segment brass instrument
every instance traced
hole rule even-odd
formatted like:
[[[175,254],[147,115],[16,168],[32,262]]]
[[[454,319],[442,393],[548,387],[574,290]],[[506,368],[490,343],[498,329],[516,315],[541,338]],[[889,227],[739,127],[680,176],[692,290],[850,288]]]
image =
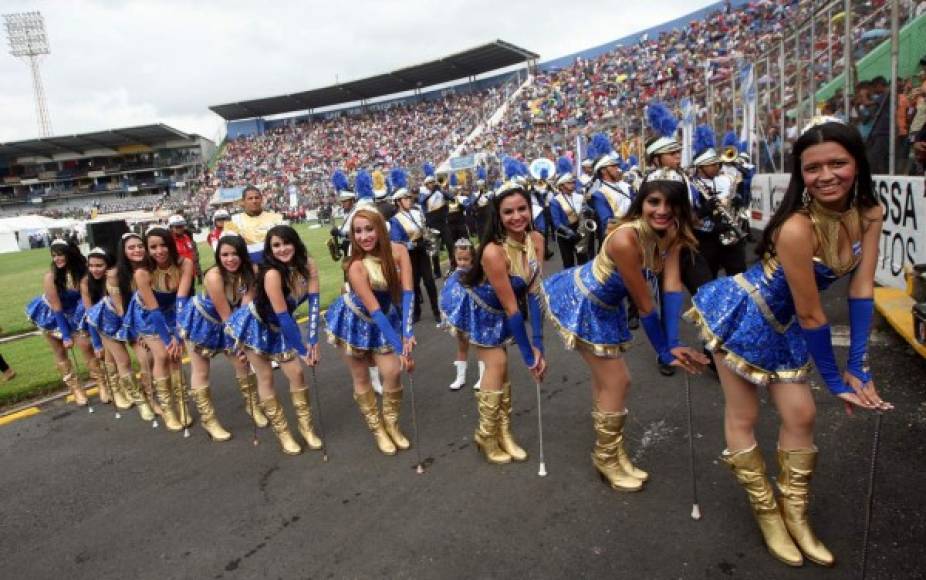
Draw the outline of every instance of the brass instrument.
[[[598,227],[597,223],[593,216],[592,211],[588,208],[583,208],[580,215],[577,230],[578,238],[576,242],[576,253],[584,255],[589,251],[589,237],[597,231]]]
[[[724,148],[720,154],[720,158],[722,163],[731,163],[735,162],[738,156],[739,152],[736,146],[731,145]]]
[[[716,225],[720,243],[725,246],[733,245],[748,237],[740,226],[739,220],[725,203],[705,184],[699,178],[695,178],[690,181],[701,193],[702,198],[706,200],[706,205]]]
[[[422,236],[421,241],[426,252],[429,257],[433,257],[438,254],[440,246],[440,231],[426,226],[422,228]]]

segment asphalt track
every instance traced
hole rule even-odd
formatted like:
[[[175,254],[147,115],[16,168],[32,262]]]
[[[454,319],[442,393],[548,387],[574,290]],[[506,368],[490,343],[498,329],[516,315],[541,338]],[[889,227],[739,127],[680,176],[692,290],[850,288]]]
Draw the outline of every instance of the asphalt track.
[[[643,493],[620,494],[602,484],[588,460],[592,441],[588,371],[576,354],[567,352],[547,324],[548,378],[542,389],[547,478],[538,477],[536,392],[513,349],[514,431],[531,456],[527,463],[491,467],[474,451],[472,437],[477,415],[471,389],[449,392],[454,341],[425,318],[417,327],[415,389],[425,474],[417,475],[414,449],[389,458],[379,454],[352,401],[348,376],[334,349],[325,344],[317,374],[330,460],[323,464],[320,451],[284,457],[270,430],[261,430],[257,448],[228,364],[220,359],[213,368],[213,391],[219,416],[235,437],[226,443],[212,443],[197,424],[189,440],[142,422],[132,410],[116,421],[110,407],[98,406],[94,415],[58,400],[37,415],[0,427],[0,577],[7,578],[392,578],[858,578],[874,416],[849,417],[817,381],[813,390],[818,404],[817,443],[821,451],[811,512],[817,532],[837,556],[838,565],[829,571],[810,563],[792,570],[767,555],[741,489],[717,458],[722,449],[722,399],[718,384],[709,374],[692,379],[697,477],[703,520],[692,521],[684,379],[658,375],[654,355],[641,333],[626,356],[633,374],[629,450],[652,477]],[[873,371],[883,395],[898,407],[883,419],[871,538],[868,578],[922,578],[926,569],[926,497],[923,472],[923,444],[926,433],[926,364],[879,321],[870,347]],[[769,464],[774,463],[776,413],[767,403],[762,409],[759,438]],[[826,305],[833,324],[846,324],[844,283],[826,293]],[[410,399],[407,393],[402,421],[408,437],[413,435]],[[278,391],[292,420],[282,375],[277,371]],[[683,338],[693,339],[693,328],[683,324]]]

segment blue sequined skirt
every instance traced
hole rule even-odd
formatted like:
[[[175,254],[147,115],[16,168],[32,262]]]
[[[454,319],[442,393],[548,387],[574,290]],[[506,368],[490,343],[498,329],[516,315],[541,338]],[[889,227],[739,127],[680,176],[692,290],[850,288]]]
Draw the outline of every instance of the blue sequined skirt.
[[[371,352],[381,354],[393,352],[393,348],[354,293],[340,295],[329,307],[325,315],[326,331],[329,343],[337,347],[346,349],[347,353],[353,356],[361,356]],[[400,337],[402,336],[400,312],[390,303],[380,305],[391,326]]]
[[[62,339],[61,333],[58,327],[53,310],[43,295],[40,295],[29,302],[25,310],[26,315],[33,324],[45,333],[49,334],[60,340]],[[85,317],[85,309],[82,302],[78,301],[73,309],[69,311],[65,310],[63,313],[71,329],[72,335],[80,334],[83,321]]]
[[[221,320],[218,314],[211,305],[205,304],[199,296],[195,296],[187,304],[177,319],[180,335],[197,353],[209,359],[222,351],[229,353],[234,352],[235,340],[225,332],[225,325]]]
[[[463,285],[458,276],[454,275],[449,278],[440,293],[439,306],[445,327],[452,335],[466,339],[469,343],[484,347],[499,347],[513,342],[513,338],[508,327],[505,313],[494,294],[490,297],[487,283],[477,288],[469,288]]]
[[[299,354],[294,347],[288,345],[276,321],[265,322],[258,313],[256,304],[252,302],[233,311],[226,324],[225,333],[231,338],[234,345],[232,349],[248,349],[277,362],[286,362],[296,358]]]
[[[795,321],[784,324],[777,320],[768,303],[782,303],[772,297],[763,297],[759,291],[750,292],[750,282],[742,275],[720,278],[701,287],[693,299],[693,306],[684,317],[698,326],[707,349],[719,355],[724,364],[752,384],[765,385],[777,382],[806,382],[810,366],[806,344]]]
[[[146,308],[140,301],[136,293],[130,300],[123,318],[124,334],[127,340],[133,342],[141,337],[160,338],[150,317],[152,311]],[[173,337],[177,337],[177,318],[176,307],[161,309],[169,334]]]
[[[110,297],[104,297],[87,311],[86,321],[88,325],[94,327],[100,335],[110,339],[122,342],[127,341],[126,331],[123,322],[123,318],[117,313],[112,305]]]
[[[628,347],[633,338],[629,330],[623,295],[617,297],[613,304],[605,301],[589,292],[588,287],[594,287],[595,281],[586,279],[593,276],[591,269],[580,266],[558,272],[544,281],[544,296],[546,300],[548,312],[564,342],[567,349],[574,350],[579,342],[596,356],[608,358],[618,358]]]

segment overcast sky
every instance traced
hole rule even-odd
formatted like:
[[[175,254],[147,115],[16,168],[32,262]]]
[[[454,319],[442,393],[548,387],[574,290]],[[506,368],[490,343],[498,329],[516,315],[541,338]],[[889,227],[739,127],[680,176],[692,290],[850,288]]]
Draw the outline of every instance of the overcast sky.
[[[223,121],[206,108],[210,105],[312,89],[416,64],[500,38],[540,54],[543,61],[611,41],[711,4],[711,0],[657,0],[638,2],[607,0],[534,0],[529,2],[494,0],[366,0],[312,1],[266,0],[259,2],[231,1],[38,1],[2,0],[3,14],[39,10],[44,16],[52,53],[42,63],[42,73],[54,135],[68,134],[160,122],[216,140],[222,133]],[[6,34],[3,30],[3,52],[0,56],[0,142],[35,138],[38,134],[29,68],[7,52]]]

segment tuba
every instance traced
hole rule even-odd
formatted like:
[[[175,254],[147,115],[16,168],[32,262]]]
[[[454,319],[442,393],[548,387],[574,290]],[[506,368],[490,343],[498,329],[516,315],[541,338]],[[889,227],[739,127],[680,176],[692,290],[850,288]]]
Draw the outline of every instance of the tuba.
[[[540,181],[544,180],[543,175],[543,170],[546,169],[546,179],[552,178],[556,173],[556,166],[554,162],[546,158],[537,158],[532,161],[529,166],[529,172],[535,181]]]

